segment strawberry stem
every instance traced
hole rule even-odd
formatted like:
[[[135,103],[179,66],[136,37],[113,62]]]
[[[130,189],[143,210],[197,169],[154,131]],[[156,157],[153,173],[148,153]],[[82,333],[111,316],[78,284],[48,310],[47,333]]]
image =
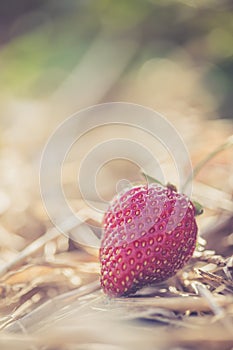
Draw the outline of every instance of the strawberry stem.
[[[177,190],[176,186],[169,182],[168,182],[166,186],[168,188],[175,192],[177,192]]]

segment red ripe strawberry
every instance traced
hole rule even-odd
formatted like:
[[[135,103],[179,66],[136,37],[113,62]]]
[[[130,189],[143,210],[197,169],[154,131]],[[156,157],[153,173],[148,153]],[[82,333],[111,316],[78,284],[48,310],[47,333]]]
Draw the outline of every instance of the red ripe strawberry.
[[[104,292],[110,296],[125,296],[133,293],[144,286],[156,282],[160,282],[174,275],[191,257],[195,248],[197,233],[197,227],[195,217],[195,207],[185,194],[178,194],[173,186],[164,187],[155,183],[147,185],[141,185],[123,192],[114,197],[104,217],[103,226],[103,234],[100,251],[101,275],[101,284]]]

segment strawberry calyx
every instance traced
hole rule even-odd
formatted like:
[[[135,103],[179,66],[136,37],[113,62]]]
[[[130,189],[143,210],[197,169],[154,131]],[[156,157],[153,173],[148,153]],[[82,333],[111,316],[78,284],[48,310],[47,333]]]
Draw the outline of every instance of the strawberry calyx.
[[[177,192],[177,187],[173,184],[169,182],[165,185],[155,178],[150,175],[149,175],[144,172],[142,172],[142,174],[145,178],[149,184],[152,183],[156,183],[164,187],[166,187],[175,192]]]
[[[177,192],[177,187],[171,183],[169,182],[165,185],[161,183],[161,182],[150,175],[149,175],[144,172],[142,172],[142,174],[145,178],[148,183],[157,183],[164,187],[166,187],[175,192]],[[195,216],[197,216],[201,215],[204,211],[204,209],[202,205],[198,202],[194,200],[192,200],[193,205],[195,209]]]
[[[201,215],[204,211],[203,206],[198,202],[193,200],[192,202],[194,206],[195,210],[195,216],[197,216]]]
[[[152,183],[156,183],[164,187],[164,183],[163,185],[161,182],[150,175],[146,174],[145,172],[141,172],[143,176],[149,184]]]

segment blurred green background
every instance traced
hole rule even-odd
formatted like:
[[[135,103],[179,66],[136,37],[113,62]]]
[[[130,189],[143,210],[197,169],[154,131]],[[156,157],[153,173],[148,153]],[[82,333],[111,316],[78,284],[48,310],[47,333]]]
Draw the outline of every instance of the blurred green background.
[[[117,100],[126,100],[147,105],[169,114],[170,110],[187,115],[199,113],[208,118],[232,118],[233,64],[233,1],[195,0],[120,0],[116,1],[106,0],[93,1],[87,0],[50,1],[38,0],[9,1],[0,3],[0,57],[1,77],[0,81],[2,114],[9,118],[17,109],[17,103],[28,101],[48,104],[53,111],[49,118],[64,117],[81,108],[98,102]],[[11,103],[16,103],[15,109],[7,108]]]

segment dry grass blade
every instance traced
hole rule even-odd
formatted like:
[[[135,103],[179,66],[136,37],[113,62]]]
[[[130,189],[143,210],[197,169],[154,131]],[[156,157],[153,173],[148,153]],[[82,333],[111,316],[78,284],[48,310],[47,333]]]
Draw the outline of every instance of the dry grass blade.
[[[8,263],[0,267],[0,277],[4,276],[6,273],[16,266],[28,259],[45,246],[45,244],[57,238],[61,233],[54,226],[53,228],[49,229],[45,234],[33,242],[23,250],[17,254],[17,256]],[[99,224],[101,222],[102,216],[93,211],[89,208],[84,208],[78,212],[77,215],[80,218],[82,218],[82,221],[80,221],[80,225],[87,220],[92,219]],[[60,228],[66,232],[68,232],[77,226],[75,221],[75,224],[72,218],[71,218],[65,222],[61,224]]]
[[[11,320],[2,326],[9,332],[23,332],[21,331],[27,332],[26,330],[31,326],[45,319],[53,314],[58,310],[72,303],[81,297],[91,293],[99,289],[99,281],[98,281],[85,285],[79,288],[63,294],[57,296],[49,300],[19,320],[15,320],[14,314],[11,315]]]
[[[233,293],[233,283],[231,280],[227,280],[222,277],[212,273],[203,271],[202,269],[198,269],[199,274],[202,276],[204,281],[211,285],[215,287],[217,287],[221,285],[224,286],[225,289],[232,293]]]
[[[193,297],[185,296],[187,297],[163,298],[142,298],[128,299],[124,300],[118,299],[117,301],[120,305],[128,307],[139,307],[137,306],[146,307],[158,307],[167,309],[179,312],[184,312],[188,311],[193,312],[207,312],[212,310],[211,307],[205,298],[199,297]],[[213,299],[219,305],[224,307],[230,305],[233,301],[233,297],[231,296],[226,297],[222,296],[217,296]]]
[[[233,135],[231,135],[225,142],[217,147],[212,151],[207,154],[207,156],[198,163],[193,170],[193,172],[188,178],[183,187],[183,192],[189,182],[194,178],[195,178],[202,168],[212,159],[221,152],[233,146]]]

